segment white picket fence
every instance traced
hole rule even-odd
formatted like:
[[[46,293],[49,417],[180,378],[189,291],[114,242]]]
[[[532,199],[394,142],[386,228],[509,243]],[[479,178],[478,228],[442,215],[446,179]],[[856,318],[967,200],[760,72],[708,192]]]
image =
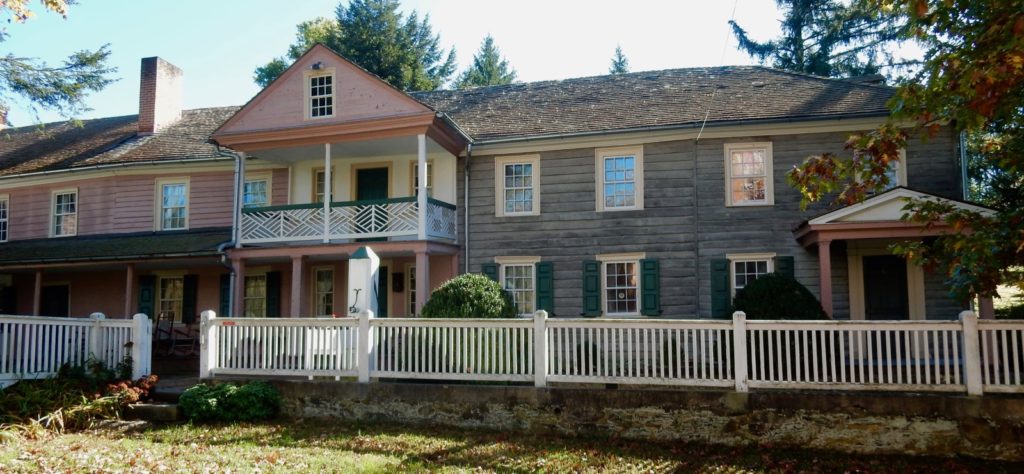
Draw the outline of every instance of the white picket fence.
[[[95,313],[88,318],[67,318],[0,315],[0,382],[49,377],[55,375],[64,364],[81,365],[92,359],[103,363],[106,367],[113,368],[130,356],[133,362],[133,379],[151,373],[152,324],[145,314],[137,314],[131,319],[106,319],[102,313]]]
[[[963,312],[959,321],[748,321],[740,311],[730,320],[549,319],[542,310],[531,319],[377,319],[368,314],[347,318],[283,319],[217,318],[212,310],[202,314],[200,376],[206,378],[222,375],[355,377],[362,383],[374,378],[532,382],[538,387],[553,383],[627,384],[681,386],[732,387],[739,391],[774,388],[850,390],[952,391],[979,395],[985,392],[1024,392],[1024,322],[980,321],[972,312]]]

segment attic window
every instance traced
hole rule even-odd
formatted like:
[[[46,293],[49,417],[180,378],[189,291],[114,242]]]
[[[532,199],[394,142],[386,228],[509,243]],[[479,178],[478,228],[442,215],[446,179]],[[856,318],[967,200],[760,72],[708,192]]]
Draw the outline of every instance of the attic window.
[[[309,76],[309,87],[308,92],[309,102],[309,118],[319,118],[330,117],[334,115],[333,74],[318,74]]]

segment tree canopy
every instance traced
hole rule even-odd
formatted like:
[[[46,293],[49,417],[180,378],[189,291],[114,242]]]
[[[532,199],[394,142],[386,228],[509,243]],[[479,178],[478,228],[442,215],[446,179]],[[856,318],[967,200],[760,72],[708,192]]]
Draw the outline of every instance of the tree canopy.
[[[398,0],[353,0],[346,5],[342,3],[337,6],[334,19],[320,18],[300,23],[297,27],[296,41],[289,47],[285,56],[275,58],[254,70],[254,81],[263,88],[274,80],[296,59],[315,43],[322,43],[398,88],[407,91],[430,90],[439,88],[449,81],[455,70],[455,49],[445,51],[440,45],[440,36],[433,33],[428,16],[421,17],[414,11],[407,17],[398,11],[400,4]]]
[[[609,74],[624,74],[629,72],[630,68],[628,59],[622,52],[621,46],[617,45],[613,56],[611,60],[611,64],[609,70]]]
[[[507,60],[501,56],[499,48],[494,45],[494,41],[492,35],[487,35],[483,41],[479,50],[474,56],[472,65],[460,75],[455,84],[457,88],[462,89],[474,87],[509,84],[516,81],[516,72],[509,65]]]
[[[790,182],[801,191],[805,203],[832,196],[835,203],[853,203],[864,199],[867,194],[888,184],[884,174],[890,162],[899,160],[899,151],[912,133],[927,138],[944,126],[953,126],[972,140],[972,166],[987,172],[983,200],[994,212],[973,212],[945,202],[913,201],[904,208],[904,220],[932,227],[944,223],[950,229],[937,238],[897,246],[894,250],[921,265],[944,272],[955,296],[965,300],[974,295],[995,296],[999,283],[1024,284],[1024,208],[1021,204],[1021,167],[1024,160],[1024,0],[858,0],[857,5],[885,21],[905,22],[904,38],[916,40],[926,48],[921,70],[901,82],[889,105],[892,113],[887,123],[875,130],[853,136],[847,144],[852,156],[841,157],[830,154],[814,155],[789,173]],[[909,132],[903,126],[907,122],[917,124]]]
[[[766,41],[755,41],[736,21],[729,21],[741,49],[763,63],[769,63],[776,68],[828,77],[850,77],[879,73],[896,62],[889,48],[904,30],[905,23],[900,17],[877,15],[862,2],[855,1],[851,6],[840,0],[776,0],[778,7],[784,11],[784,18],[781,22],[781,37]]]
[[[102,89],[113,81],[108,76],[117,70],[107,66],[106,62],[110,54],[109,45],[104,45],[95,51],[83,50],[74,53],[64,60],[61,66],[51,66],[40,58],[22,57],[9,53],[0,57],[0,124],[9,125],[8,114],[14,102],[22,101],[37,119],[40,109],[53,110],[68,119],[79,113],[89,110],[84,101],[88,94]],[[27,0],[8,0],[0,4],[0,12],[9,15],[8,22],[22,23],[34,16]],[[66,17],[69,0],[42,0],[43,9]],[[5,27],[0,33],[0,42],[4,41],[9,35]]]

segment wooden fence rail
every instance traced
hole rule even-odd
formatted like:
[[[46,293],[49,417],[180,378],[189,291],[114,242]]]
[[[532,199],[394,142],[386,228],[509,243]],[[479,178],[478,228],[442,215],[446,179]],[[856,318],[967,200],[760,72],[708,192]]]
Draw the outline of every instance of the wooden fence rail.
[[[219,375],[356,377],[362,383],[374,378],[532,382],[538,387],[553,383],[632,384],[684,386],[733,387],[737,390],[785,388],[796,389],[939,391],[979,394],[986,392],[1024,392],[1024,322],[979,321],[973,312],[962,312],[958,321],[748,321],[740,311],[730,320],[549,319],[543,310],[530,319],[375,319],[370,313],[347,318],[277,319],[218,318],[211,310],[202,313],[200,373],[203,378]]]

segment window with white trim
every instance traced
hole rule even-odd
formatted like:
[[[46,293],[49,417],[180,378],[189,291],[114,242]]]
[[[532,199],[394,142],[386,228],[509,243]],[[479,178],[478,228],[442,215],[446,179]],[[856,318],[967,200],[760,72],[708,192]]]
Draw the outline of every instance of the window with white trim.
[[[601,273],[602,299],[605,315],[612,316],[631,316],[640,314],[640,293],[639,261],[646,256],[642,253],[635,254],[614,254],[598,255],[597,259],[601,262]]]
[[[495,162],[496,216],[502,216],[539,215],[540,211],[540,159],[539,155],[496,157]]]
[[[772,145],[769,141],[759,143],[730,143],[725,145],[726,202],[726,206],[746,206],[769,205],[774,204],[773,190],[772,159]]]
[[[334,85],[333,81],[334,77],[332,74],[309,75],[308,80],[309,118],[319,118],[332,117],[334,114]]]
[[[315,315],[320,316],[329,316],[334,314],[334,269],[329,268],[318,268],[314,269],[314,295]]]
[[[183,180],[162,180],[158,182],[159,190],[159,230],[180,230],[188,228],[188,182]]]
[[[263,178],[259,179],[252,179],[246,180],[244,184],[243,201],[243,207],[261,207],[269,205],[269,183],[267,179]]]
[[[643,147],[596,149],[597,187],[597,211],[632,210],[643,209]]]
[[[267,283],[265,274],[259,275],[247,275],[244,279],[243,310],[244,317],[266,317],[266,291]]]
[[[57,191],[53,195],[52,235],[56,237],[63,236],[73,236],[77,234],[77,190],[71,191]]]
[[[501,264],[499,268],[500,276],[500,280],[504,289],[510,293],[517,308],[517,313],[521,315],[531,315],[534,311],[536,298],[535,289],[535,263],[510,263],[508,264]]]
[[[323,203],[325,198],[326,190],[325,182],[326,178],[325,168],[313,168],[313,179],[312,188],[313,192],[312,201],[314,203]],[[334,181],[336,176],[334,167],[331,168],[332,176],[332,181]],[[337,200],[337,196],[332,196],[333,200]],[[332,195],[333,193],[333,186],[332,188]]]
[[[888,184],[885,188],[886,190],[901,186],[906,186],[907,179],[906,174],[906,152],[902,148],[899,152],[899,161],[890,161],[885,173],[889,180]]]
[[[181,276],[174,276],[170,277],[160,277],[158,281],[157,310],[160,315],[160,320],[164,320],[178,322],[182,321],[184,285],[184,278]]]
[[[8,223],[9,201],[9,197],[5,195],[0,197],[0,242],[6,242],[8,239]]]
[[[732,296],[735,296],[736,292],[754,281],[758,278],[767,274],[774,272],[774,265],[775,253],[765,253],[763,254],[730,254],[726,256],[730,264],[730,283]]]
[[[419,173],[418,162],[412,162],[412,187],[410,195],[414,196],[418,196],[419,184]],[[427,174],[426,184],[427,196],[432,198],[433,172],[433,168],[432,163],[428,161],[426,168],[426,176]]]

